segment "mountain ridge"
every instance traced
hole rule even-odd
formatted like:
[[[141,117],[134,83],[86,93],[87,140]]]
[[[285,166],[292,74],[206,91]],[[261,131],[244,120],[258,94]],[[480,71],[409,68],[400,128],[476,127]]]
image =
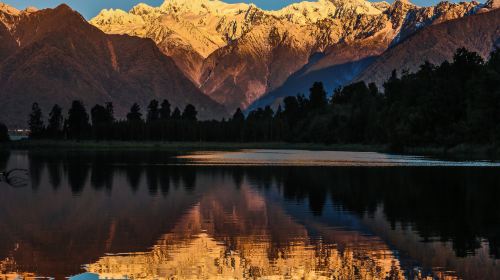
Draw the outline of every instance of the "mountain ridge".
[[[436,65],[446,61],[451,61],[455,52],[458,47],[463,47],[471,51],[476,52],[484,58],[488,58],[491,52],[496,48],[500,48],[500,8],[487,11],[466,17],[448,21],[441,24],[432,26],[415,34],[406,40],[384,52],[378,59],[355,79],[359,81],[372,82],[376,83],[378,87],[382,89],[384,81],[389,78],[394,69],[399,75],[404,71],[415,72],[425,60]]]
[[[0,50],[0,94],[4,108],[0,113],[0,120],[14,127],[25,127],[31,103],[39,102],[45,113],[56,103],[67,109],[73,100],[81,100],[88,106],[110,101],[114,103],[117,117],[122,119],[133,103],[138,102],[144,109],[151,99],[167,99],[175,106],[183,107],[188,103],[194,104],[198,109],[201,118],[223,117],[226,113],[224,108],[199,91],[194,84],[186,78],[171,58],[163,54],[152,40],[124,35],[108,35],[90,24],[79,14],[66,5],[61,5],[55,8],[36,11],[22,11],[10,14],[5,9],[0,11],[0,34],[11,42],[11,47],[4,51]]]
[[[435,6],[419,7],[405,0],[397,0],[391,4],[384,2],[373,3],[362,0],[324,0],[296,3],[276,11],[267,11],[250,4],[229,4],[219,1],[195,0],[167,0],[157,8],[141,4],[128,11],[104,10],[90,22],[107,33],[123,33],[153,39],[164,53],[170,56],[189,78],[206,94],[232,111],[238,107],[247,108],[258,99],[284,86],[289,78],[308,65],[306,74],[322,73],[327,69],[346,63],[345,56],[339,56],[336,51],[338,46],[347,45],[355,46],[350,52],[364,49],[365,57],[352,56],[359,60],[380,55],[392,45],[396,45],[422,28],[471,14],[482,5],[477,2],[466,2],[456,3],[442,2]],[[311,66],[311,58],[317,54],[324,55]],[[373,46],[359,46],[358,42],[369,42]],[[354,76],[360,73],[350,73]]]

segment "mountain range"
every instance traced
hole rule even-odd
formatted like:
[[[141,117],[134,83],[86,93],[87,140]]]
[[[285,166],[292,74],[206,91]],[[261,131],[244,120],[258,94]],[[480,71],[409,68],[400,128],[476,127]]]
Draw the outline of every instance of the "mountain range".
[[[47,118],[51,106],[58,104],[67,110],[73,100],[82,100],[87,106],[112,101],[117,117],[123,117],[134,102],[138,102],[144,108],[151,99],[161,100],[168,99],[172,104],[182,107],[191,102],[197,107],[201,118],[222,117],[226,115],[225,108],[205,95],[188,79],[181,72],[172,59],[160,52],[152,40],[124,35],[108,35],[91,25],[79,14],[66,5],[61,5],[56,8],[37,11],[33,9],[19,11],[4,5],[0,10],[0,95],[1,101],[0,120],[16,127],[26,127],[26,122],[33,102],[39,102]]]
[[[471,2],[450,3],[444,2],[428,7],[419,7],[405,0],[397,0],[391,4],[384,2],[370,2],[363,0],[324,0],[297,3],[275,11],[263,10],[252,4],[230,4],[215,0],[167,0],[157,8],[140,3],[128,12],[121,10],[104,10],[88,22],[67,6],[39,11],[32,8],[21,11],[0,4],[0,76],[0,95],[9,108],[0,114],[0,119],[8,122],[24,120],[29,109],[27,101],[39,101],[46,107],[56,101],[66,105],[72,99],[81,99],[88,104],[106,101],[117,102],[118,115],[122,116],[132,102],[138,102],[144,106],[152,98],[167,98],[178,107],[193,102],[199,109],[203,118],[219,118],[233,112],[238,107],[247,110],[266,105],[277,105],[284,96],[306,93],[313,81],[323,81],[330,93],[337,87],[358,80],[373,82],[380,86],[393,70],[415,70],[425,59],[435,64],[450,59],[457,48],[465,47],[486,57],[500,42],[500,0],[491,0],[485,3]]]

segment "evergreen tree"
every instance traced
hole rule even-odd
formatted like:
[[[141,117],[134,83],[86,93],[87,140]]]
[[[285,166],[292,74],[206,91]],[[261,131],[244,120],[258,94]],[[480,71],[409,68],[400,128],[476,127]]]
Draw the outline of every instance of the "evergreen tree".
[[[30,131],[30,138],[36,139],[42,137],[44,132],[45,126],[44,128],[43,115],[41,109],[38,104],[38,103],[34,102],[32,106],[32,111],[29,117],[29,121],[28,123]]]
[[[130,122],[141,122],[142,120],[142,115],[140,107],[137,103],[134,103],[131,108],[129,113],[127,115],[127,120]]]
[[[272,119],[274,116],[274,112],[271,108],[270,106],[266,106],[264,109],[263,115],[263,119],[268,120],[272,120]]]
[[[152,100],[148,106],[147,121],[149,123],[159,120],[160,116],[159,104],[157,100]]]
[[[92,125],[95,126],[103,124],[109,123],[110,121],[109,111],[104,106],[97,104],[91,110],[91,115]]]
[[[240,108],[237,108],[230,121],[228,122],[227,135],[230,141],[242,141],[245,121],[245,116],[241,110]]]
[[[283,114],[283,110],[281,105],[281,103],[278,107],[276,112],[275,115],[276,118],[281,118]]]
[[[326,90],[325,92],[324,88],[323,83],[319,82],[315,82],[311,88],[310,89],[309,103],[311,108],[314,110],[315,109],[320,109],[326,107],[327,103],[328,103]]]
[[[160,115],[160,119],[162,120],[166,120],[170,119],[171,115],[171,105],[168,100],[165,99],[162,103],[161,106],[159,113]]]
[[[178,107],[176,107],[173,112],[171,118],[174,120],[180,120],[181,118],[181,113]]]
[[[299,120],[301,116],[301,108],[297,97],[293,96],[290,96],[285,98],[283,102],[284,104],[284,110],[283,115],[289,127],[294,128],[297,123]]]
[[[2,123],[0,123],[0,143],[2,142],[6,142],[10,141],[10,139],[8,133],[8,129],[6,125]]]
[[[52,138],[53,139],[58,139],[62,137],[63,127],[63,120],[62,109],[58,104],[54,105],[50,113],[49,114],[49,119],[47,129],[48,137]]]
[[[234,122],[239,123],[243,123],[245,121],[245,117],[243,113],[240,108],[237,108],[237,109],[233,115],[232,120]]]
[[[192,104],[187,104],[182,114],[182,119],[184,120],[193,121],[197,121],[197,115],[198,113],[196,109]]]
[[[68,138],[72,139],[76,139],[78,140],[87,138],[89,136],[90,132],[89,116],[82,102],[77,100],[72,102],[72,105],[68,112],[67,125],[67,132]]]
[[[112,102],[106,102],[105,105],[106,105],[106,109],[108,118],[107,122],[109,123],[113,123],[115,121],[114,114],[114,107]]]
[[[94,138],[98,140],[108,138],[111,133],[111,128],[114,121],[113,112],[113,108],[111,103],[106,103],[105,107],[101,105],[96,105],[91,109],[91,113],[92,127]]]

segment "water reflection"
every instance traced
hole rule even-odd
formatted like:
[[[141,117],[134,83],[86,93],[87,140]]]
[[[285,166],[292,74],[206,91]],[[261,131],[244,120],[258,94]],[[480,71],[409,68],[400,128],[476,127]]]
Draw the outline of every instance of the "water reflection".
[[[29,168],[31,183],[28,188],[16,189],[0,184],[0,280],[15,272],[61,279],[87,271],[98,274],[101,278],[168,279],[250,278],[283,279],[395,279],[433,277],[439,279],[495,279],[500,277],[500,244],[499,173],[496,168],[446,167],[382,167],[204,166],[182,165],[182,161],[167,153],[151,152],[11,152],[0,156],[0,166]]]

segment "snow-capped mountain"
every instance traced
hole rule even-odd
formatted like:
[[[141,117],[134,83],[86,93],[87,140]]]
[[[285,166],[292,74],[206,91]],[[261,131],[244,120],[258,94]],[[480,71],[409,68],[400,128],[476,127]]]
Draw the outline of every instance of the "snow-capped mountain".
[[[360,65],[353,65],[351,73],[343,73],[343,80],[354,77],[367,67],[366,58],[379,56],[391,46],[397,44],[420,29],[473,13],[482,5],[476,2],[449,3],[444,1],[433,7],[419,7],[405,0],[397,0],[391,5],[385,2],[372,3],[364,0],[324,0],[297,3],[276,11],[262,10],[254,5],[225,3],[217,0],[166,0],[160,7],[139,4],[128,12],[120,10],[104,10],[90,22],[107,33],[136,35],[153,39],[163,52],[171,57],[184,72],[203,92],[233,111],[237,107],[246,108],[267,93],[285,88],[291,77],[295,80],[316,73],[325,74],[324,70],[337,66],[363,61]],[[280,94],[296,94],[297,92],[282,92]],[[339,79],[338,84],[345,82]]]

